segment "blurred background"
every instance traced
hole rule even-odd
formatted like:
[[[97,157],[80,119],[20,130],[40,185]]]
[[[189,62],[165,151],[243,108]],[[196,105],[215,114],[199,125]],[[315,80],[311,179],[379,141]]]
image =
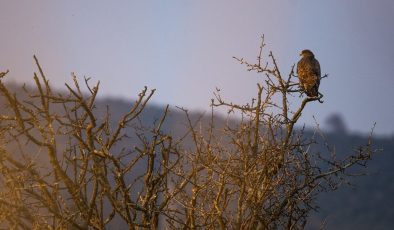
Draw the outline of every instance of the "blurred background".
[[[33,72],[37,70],[32,56],[36,54],[54,89],[64,89],[64,83],[72,84],[71,71],[81,79],[91,76],[92,82],[101,81],[101,100],[111,102],[116,111],[123,111],[145,86],[158,89],[152,101],[159,107],[152,108],[152,114],[161,114],[163,104],[183,107],[196,111],[208,111],[214,88],[220,88],[222,97],[228,101],[243,104],[255,97],[256,84],[264,80],[263,76],[248,71],[232,57],[236,56],[252,62],[256,61],[263,33],[267,44],[263,54],[273,51],[283,75],[287,75],[298,60],[300,51],[304,49],[311,49],[320,62],[323,73],[330,75],[321,82],[320,90],[324,95],[324,103],[311,103],[305,110],[298,125],[316,126],[316,121],[328,132],[327,136],[337,151],[346,154],[367,141],[366,136],[376,122],[374,146],[385,150],[371,162],[367,176],[355,180],[356,187],[347,187],[333,194],[324,195],[319,199],[320,212],[314,213],[307,229],[317,229],[325,222],[327,229],[391,229],[394,224],[393,198],[394,158],[394,123],[393,119],[394,107],[393,98],[394,74],[394,0],[341,0],[321,1],[287,0],[252,0],[248,1],[220,0],[115,1],[99,1],[3,0],[0,4],[0,26],[1,30],[0,55],[0,71],[10,70],[6,80],[12,83],[24,83],[33,84]],[[296,95],[291,102],[295,106],[302,100]]]
[[[321,92],[325,95],[323,104],[315,103],[305,110],[300,124],[315,125],[313,117],[324,126],[333,114],[339,114],[350,131],[367,133],[377,121],[375,133],[379,135],[394,135],[393,111],[394,53],[394,0],[307,1],[301,0],[265,0],[245,1],[223,0],[214,1],[206,0],[195,1],[185,0],[153,1],[100,1],[2,0],[0,8],[1,43],[0,71],[10,70],[8,81],[32,83],[33,71],[37,71],[32,56],[37,55],[51,83],[57,88],[63,87],[65,82],[71,83],[71,71],[81,79],[85,76],[101,82],[101,97],[119,97],[133,99],[145,85],[158,90],[153,100],[158,104],[166,103],[202,111],[208,110],[215,87],[221,88],[223,98],[238,103],[245,103],[255,96],[256,83],[262,80],[262,76],[245,71],[232,57],[243,57],[253,63],[256,59],[260,43],[260,36],[264,34],[267,45],[265,52],[273,51],[283,74],[289,73],[292,65],[298,61],[300,51],[307,48],[312,50],[321,64],[322,72],[330,75],[321,83]],[[294,97],[296,103],[300,98]]]

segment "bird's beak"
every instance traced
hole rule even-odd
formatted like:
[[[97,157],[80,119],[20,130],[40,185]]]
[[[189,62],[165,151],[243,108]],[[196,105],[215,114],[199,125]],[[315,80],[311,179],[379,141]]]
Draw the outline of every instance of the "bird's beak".
[[[299,56],[302,56],[302,53],[299,53]]]

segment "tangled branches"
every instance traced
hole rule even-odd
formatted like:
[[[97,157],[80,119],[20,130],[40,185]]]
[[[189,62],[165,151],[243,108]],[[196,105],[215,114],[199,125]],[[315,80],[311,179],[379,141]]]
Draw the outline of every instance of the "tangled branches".
[[[5,107],[0,117],[0,125],[2,145],[0,149],[0,226],[18,229],[101,229],[110,228],[151,229],[163,228],[178,229],[303,229],[310,212],[316,209],[315,200],[321,192],[334,190],[351,176],[349,169],[356,165],[365,165],[374,152],[370,142],[344,158],[337,157],[335,151],[320,152],[313,148],[316,138],[294,128],[305,107],[321,98],[305,98],[296,107],[289,105],[288,96],[300,93],[294,81],[293,69],[285,79],[281,73],[271,51],[268,56],[269,61],[263,64],[263,40],[256,64],[251,64],[242,59],[235,58],[250,71],[256,71],[262,75],[264,80],[257,85],[257,94],[250,104],[240,105],[226,102],[217,91],[212,104],[211,120],[202,119],[200,128],[186,109],[181,108],[186,122],[185,134],[177,138],[163,128],[169,112],[167,105],[160,118],[147,127],[141,123],[145,108],[155,91],[144,88],[129,110],[115,124],[109,111],[97,113],[96,102],[99,83],[91,87],[89,79],[85,79],[86,95],[73,75],[74,86],[66,85],[67,92],[63,95],[53,92],[38,61],[34,56],[39,72],[34,75],[35,89],[24,87],[24,94],[17,95],[0,79],[1,100]],[[240,114],[242,118],[225,124],[215,116],[215,107],[225,107]],[[2,78],[8,73],[1,73]]]

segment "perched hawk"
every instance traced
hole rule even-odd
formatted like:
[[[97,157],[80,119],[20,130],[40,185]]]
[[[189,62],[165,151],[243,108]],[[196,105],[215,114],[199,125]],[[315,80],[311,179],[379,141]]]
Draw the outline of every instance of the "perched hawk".
[[[297,76],[298,74],[300,88],[305,92],[307,96],[312,97],[318,97],[319,95],[318,89],[319,87],[321,75],[320,66],[319,62],[315,58],[313,53],[309,50],[303,50],[300,55],[302,57],[300,61],[298,62],[297,67]]]

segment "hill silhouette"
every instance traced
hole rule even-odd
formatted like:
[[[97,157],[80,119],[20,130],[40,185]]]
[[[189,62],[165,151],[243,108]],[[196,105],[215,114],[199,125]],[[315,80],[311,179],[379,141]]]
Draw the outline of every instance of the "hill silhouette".
[[[362,170],[368,175],[360,177],[355,177],[350,181],[352,185],[339,188],[339,190],[333,193],[325,193],[320,196],[318,203],[320,208],[310,216],[306,229],[317,229],[324,224],[326,229],[390,229],[394,224],[394,212],[392,208],[394,204],[392,197],[394,190],[394,185],[392,182],[394,178],[394,168],[391,166],[394,162],[393,152],[394,148],[394,137],[376,137],[372,139],[374,147],[378,149],[382,149],[381,153],[377,154],[373,160],[369,162],[368,168]],[[326,152],[326,143],[337,151],[338,157],[342,157],[356,148],[368,142],[368,134],[354,134],[346,131],[345,125],[339,118],[334,116],[331,120],[336,126],[330,131],[324,134],[326,139],[316,138],[316,151]],[[96,107],[94,111],[97,114],[104,114],[108,106],[111,116],[111,123],[116,124],[122,114],[128,111],[134,100],[130,100],[111,98],[102,98],[96,101]],[[172,108],[170,113],[162,129],[170,133],[175,136],[182,136],[185,131],[185,118],[184,113],[179,110]],[[163,113],[165,106],[157,105],[148,105],[141,115],[139,120],[144,125],[148,126],[153,124],[159,120]],[[193,121],[200,119],[205,123],[209,122],[208,116],[204,116],[200,113],[190,111],[190,116]],[[218,127],[223,126],[229,121],[222,117],[215,117],[215,123]],[[26,96],[17,85],[9,86],[16,92],[18,97],[22,97]],[[315,135],[314,130],[305,130],[306,137]],[[139,165],[137,168],[143,173],[144,165]],[[136,143],[128,142],[120,145],[120,147]],[[1,109],[5,111],[4,103],[0,100]],[[133,133],[126,134],[131,137],[128,141],[133,138]],[[120,226],[112,225],[115,228]],[[56,107],[52,109],[60,109]]]
[[[390,229],[394,224],[394,211],[392,208],[394,205],[394,200],[391,195],[394,194],[394,169],[392,166],[394,163],[394,137],[374,137],[373,142],[374,148],[383,150],[370,161],[367,168],[361,170],[367,174],[360,177],[355,177],[350,181],[351,185],[342,187],[332,193],[323,193],[318,202],[319,210],[311,215],[307,229],[317,229],[324,223],[326,229]],[[347,131],[343,133],[344,127],[343,121],[338,121],[338,117],[334,116],[333,122],[335,122],[335,128],[324,134],[327,140],[317,139],[319,151],[325,151],[324,141],[337,151],[338,156],[343,156],[360,146],[368,142],[368,134],[355,134]],[[176,135],[181,135],[184,130],[184,114],[173,108],[165,124],[165,129]],[[115,119],[125,112],[130,104],[126,99],[109,99],[103,98],[98,101],[98,108],[105,108],[108,104]],[[143,113],[142,117],[143,123],[150,124],[160,118],[165,106],[155,105],[150,105]],[[215,122],[224,124],[227,121],[222,117],[217,117]],[[201,116],[201,113],[192,113],[192,117],[195,121]],[[314,135],[314,131],[306,129],[305,133],[308,137]]]

